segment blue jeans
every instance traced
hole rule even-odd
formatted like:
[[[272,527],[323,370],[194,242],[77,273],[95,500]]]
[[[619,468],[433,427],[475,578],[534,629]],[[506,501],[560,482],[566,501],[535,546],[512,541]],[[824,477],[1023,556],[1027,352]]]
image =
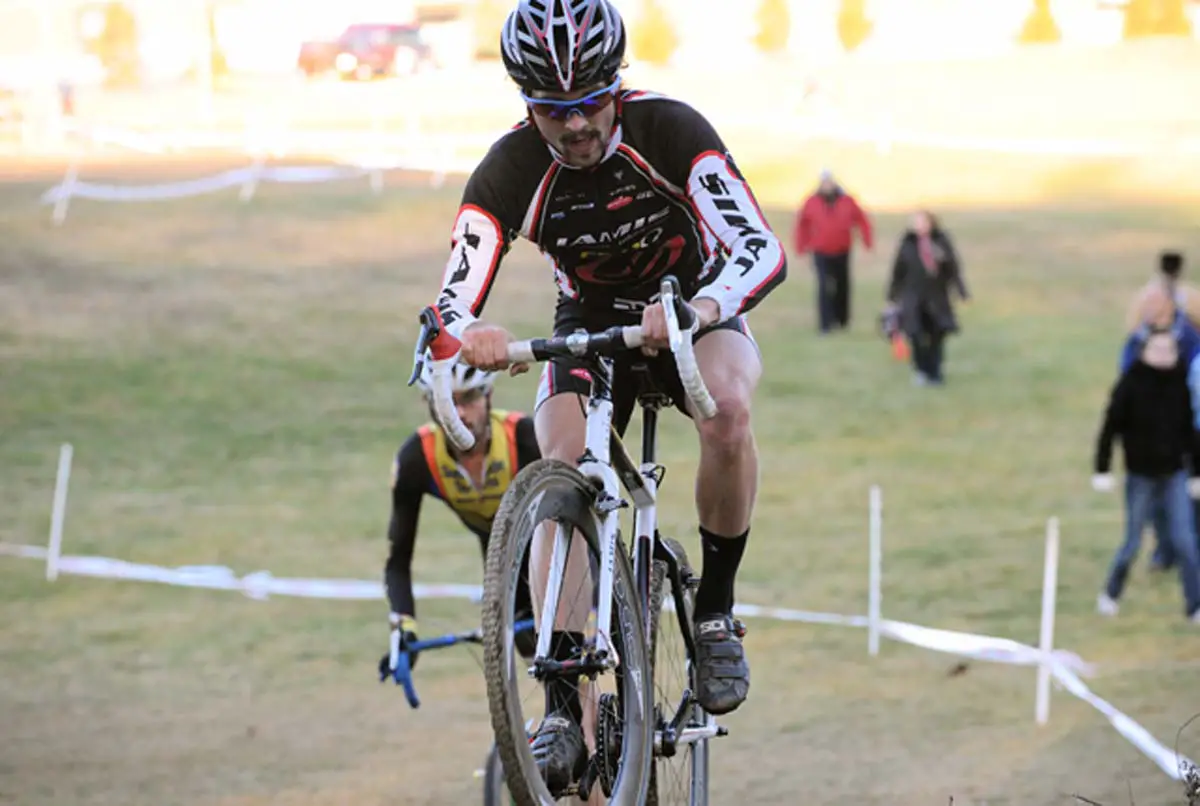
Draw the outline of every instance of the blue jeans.
[[[1153,530],[1155,534],[1156,543],[1152,558],[1154,564],[1165,569],[1172,567],[1175,563],[1175,555],[1169,539],[1169,524],[1166,507],[1161,498],[1154,501],[1152,517]]]
[[[1153,524],[1156,537],[1156,545],[1151,562],[1163,570],[1169,569],[1175,565],[1176,559],[1174,550],[1167,536],[1169,531],[1165,507],[1156,504],[1153,516]],[[1193,519],[1194,526],[1200,532],[1200,500],[1193,499],[1192,503]],[[1200,542],[1200,533],[1195,537]]]
[[[1160,501],[1166,512],[1167,536],[1179,567],[1187,614],[1191,615],[1200,609],[1200,549],[1195,538],[1192,508],[1187,489],[1188,474],[1183,470],[1168,476],[1156,477],[1127,474],[1125,486],[1126,508],[1126,522],[1125,541],[1113,559],[1106,586],[1107,595],[1116,601],[1121,595],[1130,569],[1140,548],[1142,530],[1151,516],[1156,502]]]

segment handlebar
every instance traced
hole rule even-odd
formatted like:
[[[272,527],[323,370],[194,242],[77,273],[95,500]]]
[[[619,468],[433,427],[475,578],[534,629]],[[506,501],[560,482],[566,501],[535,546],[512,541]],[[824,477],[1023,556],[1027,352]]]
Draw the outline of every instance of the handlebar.
[[[414,369],[410,385],[419,377],[424,360],[431,361],[433,407],[435,418],[458,450],[467,451],[474,447],[474,437],[462,422],[453,400],[451,369],[458,358],[461,344],[442,328],[441,321],[435,309],[428,307],[420,314],[421,330],[414,357]],[[694,310],[681,298],[679,282],[672,275],[661,281],[660,292],[668,330],[668,341],[685,392],[702,418],[709,419],[716,415],[716,404],[703,381],[694,354],[692,336],[697,329],[698,319]],[[621,327],[617,326],[598,332],[569,334],[565,336],[514,341],[508,345],[507,356],[510,363],[531,363],[545,361],[555,357],[582,358],[596,356],[612,356],[622,351],[640,348],[643,343],[641,326]],[[425,355],[427,348],[430,352],[429,360]]]
[[[391,634],[390,655],[389,661],[393,679],[403,687],[406,698],[411,708],[419,708],[420,704],[414,685],[410,658],[411,654],[428,650],[448,647],[463,643],[471,643],[478,644],[482,642],[482,630],[478,628],[470,631],[449,634],[429,639],[416,641],[406,647],[404,652],[400,651],[400,632],[394,629]],[[531,618],[514,623],[514,633],[534,628],[534,622]]]

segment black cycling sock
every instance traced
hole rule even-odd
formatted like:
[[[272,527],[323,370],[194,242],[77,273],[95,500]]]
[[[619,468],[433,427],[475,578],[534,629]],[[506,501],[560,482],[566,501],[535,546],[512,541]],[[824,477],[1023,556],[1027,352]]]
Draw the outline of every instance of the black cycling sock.
[[[737,573],[747,542],[749,530],[735,537],[724,537],[714,534],[701,526],[699,529],[703,554],[703,563],[701,581],[695,598],[695,613],[697,617],[719,614],[731,614],[734,601],[734,585]]]
[[[546,714],[559,713],[569,714],[579,725],[582,721],[582,709],[577,674],[548,680],[544,686]],[[584,642],[584,634],[576,632],[554,631],[551,636],[551,659],[559,661],[569,660],[579,655]]]

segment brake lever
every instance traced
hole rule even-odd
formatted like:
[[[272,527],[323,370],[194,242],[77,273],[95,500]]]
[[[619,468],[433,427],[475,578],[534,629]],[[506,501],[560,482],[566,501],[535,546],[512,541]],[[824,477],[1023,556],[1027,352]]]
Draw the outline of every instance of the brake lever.
[[[401,684],[404,690],[406,698],[411,708],[416,709],[420,707],[420,701],[416,693],[410,665],[409,653],[405,651],[399,654],[398,662],[394,671],[393,676],[397,683]]]
[[[407,700],[411,708],[415,709],[419,707],[420,701],[416,693],[412,677],[409,651],[400,648],[401,635],[399,630],[393,630],[390,637],[389,661],[390,675],[395,683],[402,686]],[[382,676],[381,681],[387,678]]]
[[[660,286],[660,297],[665,305],[670,304],[681,332],[691,332],[695,325],[697,317],[694,309],[683,299],[680,285],[676,277],[668,275],[662,278]]]
[[[431,306],[427,306],[419,315],[421,327],[414,353],[414,365],[412,373],[408,382],[408,386],[414,385],[419,378],[422,372],[426,353],[430,345],[437,339],[441,332],[441,325],[435,310]]]

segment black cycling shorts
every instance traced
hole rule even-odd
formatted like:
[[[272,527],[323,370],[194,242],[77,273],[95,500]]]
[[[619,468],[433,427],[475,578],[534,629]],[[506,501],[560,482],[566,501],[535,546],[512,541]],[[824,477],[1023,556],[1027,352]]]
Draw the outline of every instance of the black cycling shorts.
[[[613,365],[613,424],[619,434],[623,436],[631,418],[639,396],[644,393],[655,392],[667,395],[678,410],[690,417],[686,404],[687,397],[670,350],[663,349],[655,356],[646,356],[639,350],[626,351],[615,357]],[[560,295],[555,311],[553,335],[557,337],[579,331],[594,332],[618,325],[627,326],[640,324],[640,314],[624,314],[614,311],[591,311]],[[557,394],[570,393],[587,396],[591,389],[590,373],[583,363],[572,359],[554,358],[544,364],[537,392],[534,411],[546,400]],[[700,330],[693,337],[693,343],[716,330],[732,330],[742,333],[758,348],[744,316],[738,316]]]

